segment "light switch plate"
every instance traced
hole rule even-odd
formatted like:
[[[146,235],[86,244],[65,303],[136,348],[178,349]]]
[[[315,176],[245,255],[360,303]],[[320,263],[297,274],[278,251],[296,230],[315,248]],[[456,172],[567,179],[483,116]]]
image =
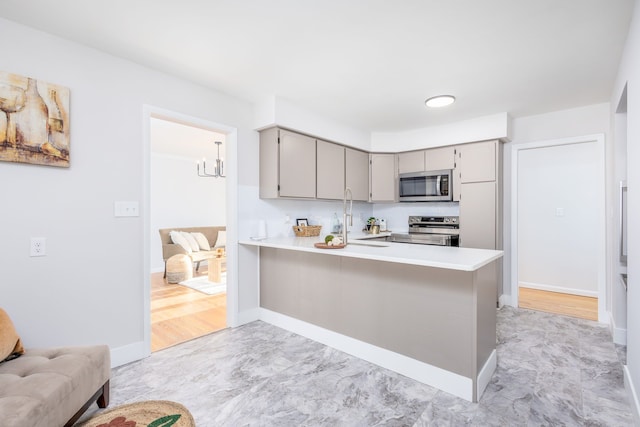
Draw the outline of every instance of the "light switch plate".
[[[114,217],[139,217],[139,203],[136,201],[115,201],[114,204]]]

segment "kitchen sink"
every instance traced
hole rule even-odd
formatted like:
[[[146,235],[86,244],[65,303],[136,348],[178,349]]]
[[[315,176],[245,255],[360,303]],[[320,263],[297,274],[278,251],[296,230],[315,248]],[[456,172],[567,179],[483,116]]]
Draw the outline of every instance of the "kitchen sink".
[[[382,244],[378,243],[369,243],[359,240],[361,241],[350,241],[349,240],[348,245],[356,245],[372,247],[389,247],[389,245]]]

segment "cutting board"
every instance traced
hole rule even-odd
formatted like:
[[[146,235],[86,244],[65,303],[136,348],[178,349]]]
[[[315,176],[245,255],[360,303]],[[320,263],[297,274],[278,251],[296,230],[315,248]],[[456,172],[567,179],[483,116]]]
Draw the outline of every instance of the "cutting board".
[[[317,248],[322,249],[341,249],[345,247],[347,245],[341,244],[342,245],[337,245],[329,246],[328,244],[324,243],[316,243],[313,245]]]

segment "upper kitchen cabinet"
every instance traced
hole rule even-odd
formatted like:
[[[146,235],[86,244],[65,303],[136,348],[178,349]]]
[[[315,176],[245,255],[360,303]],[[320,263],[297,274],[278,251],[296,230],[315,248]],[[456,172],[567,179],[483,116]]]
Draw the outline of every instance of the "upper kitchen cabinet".
[[[369,202],[398,202],[398,191],[397,154],[370,154],[369,177],[370,189]]]
[[[464,183],[494,181],[496,180],[496,157],[498,150],[499,141],[495,140],[466,144],[464,144],[457,147],[457,159],[459,172],[460,182]]]
[[[271,128],[260,132],[260,198],[269,198],[288,197],[295,198],[316,198],[316,140],[308,136],[277,128]]]
[[[340,145],[320,140],[317,140],[317,172],[316,197],[322,199],[343,199],[345,186],[345,147]]]
[[[405,173],[420,172],[425,171],[425,150],[421,150],[419,151],[415,151],[398,153],[398,173]]]
[[[425,155],[425,171],[446,170],[454,169],[455,155],[455,146],[446,146],[426,150]]]
[[[465,144],[454,147],[454,157],[453,188],[453,201],[460,201],[461,184],[465,183],[486,182],[496,181],[498,174],[500,147],[498,140],[487,141]]]
[[[346,186],[352,190],[353,200],[362,201],[368,201],[369,197],[369,153],[347,147],[345,150],[345,158],[346,162],[345,175]]]
[[[439,170],[454,169],[455,155],[454,150],[455,146],[448,146],[424,150],[398,153],[398,167],[399,173],[408,173]]]

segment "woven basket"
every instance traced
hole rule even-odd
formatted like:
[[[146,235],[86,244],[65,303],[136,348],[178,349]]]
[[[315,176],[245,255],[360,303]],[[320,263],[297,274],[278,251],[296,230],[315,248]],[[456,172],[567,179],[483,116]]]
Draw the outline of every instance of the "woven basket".
[[[319,236],[322,227],[320,224],[315,226],[294,226],[292,227],[296,237],[310,237]]]

